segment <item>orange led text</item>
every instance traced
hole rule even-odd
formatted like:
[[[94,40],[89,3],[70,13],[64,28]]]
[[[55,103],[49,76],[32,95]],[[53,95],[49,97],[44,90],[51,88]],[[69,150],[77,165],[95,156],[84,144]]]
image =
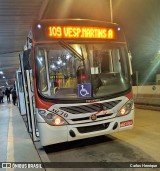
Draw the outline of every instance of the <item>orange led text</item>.
[[[108,28],[92,27],[85,27],[69,26],[50,26],[48,27],[48,31],[47,33],[49,37],[54,38],[92,38],[109,39],[113,39],[115,38],[115,34],[113,29],[112,28]]]

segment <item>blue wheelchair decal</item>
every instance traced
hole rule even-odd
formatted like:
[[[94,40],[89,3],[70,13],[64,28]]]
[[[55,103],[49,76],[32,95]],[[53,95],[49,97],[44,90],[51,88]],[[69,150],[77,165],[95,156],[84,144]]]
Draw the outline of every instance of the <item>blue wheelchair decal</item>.
[[[85,83],[83,84],[78,84],[78,96],[81,97],[91,97],[91,84],[89,83]]]

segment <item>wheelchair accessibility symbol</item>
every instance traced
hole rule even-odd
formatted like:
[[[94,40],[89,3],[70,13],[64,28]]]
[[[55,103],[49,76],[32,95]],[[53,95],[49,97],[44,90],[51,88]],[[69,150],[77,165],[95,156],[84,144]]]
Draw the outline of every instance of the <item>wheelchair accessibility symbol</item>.
[[[78,96],[81,97],[91,97],[91,84],[89,83],[85,83],[83,84],[78,84]]]

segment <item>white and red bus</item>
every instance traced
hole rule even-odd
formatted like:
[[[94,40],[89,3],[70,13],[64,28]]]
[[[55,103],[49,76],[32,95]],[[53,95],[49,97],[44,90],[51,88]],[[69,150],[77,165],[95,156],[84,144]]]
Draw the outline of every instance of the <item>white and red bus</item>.
[[[132,70],[131,65],[131,61],[127,44],[123,31],[117,24],[100,21],[80,19],[50,19],[48,20],[41,20],[34,22],[28,41],[26,49],[22,55],[23,61],[31,60],[26,64],[29,66],[26,70],[32,70],[33,87],[29,85],[29,89],[33,89],[32,93],[34,100],[31,98],[32,104],[28,109],[35,108],[33,118],[30,114],[27,120],[31,120],[31,124],[35,123],[35,130],[38,130],[40,141],[42,146],[92,137],[108,134],[133,128],[134,120],[134,107],[132,91],[131,78]]]

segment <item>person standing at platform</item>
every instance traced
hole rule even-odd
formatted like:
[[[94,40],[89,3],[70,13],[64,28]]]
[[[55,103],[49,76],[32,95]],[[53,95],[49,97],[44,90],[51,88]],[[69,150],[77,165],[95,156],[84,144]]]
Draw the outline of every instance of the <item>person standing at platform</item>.
[[[6,88],[5,93],[5,94],[7,97],[7,102],[10,102],[10,96],[11,92],[10,89]]]
[[[14,87],[13,90],[11,92],[12,96],[13,104],[16,105],[16,101],[17,97],[16,90]]]
[[[3,103],[3,92],[1,88],[0,91],[0,103]]]

